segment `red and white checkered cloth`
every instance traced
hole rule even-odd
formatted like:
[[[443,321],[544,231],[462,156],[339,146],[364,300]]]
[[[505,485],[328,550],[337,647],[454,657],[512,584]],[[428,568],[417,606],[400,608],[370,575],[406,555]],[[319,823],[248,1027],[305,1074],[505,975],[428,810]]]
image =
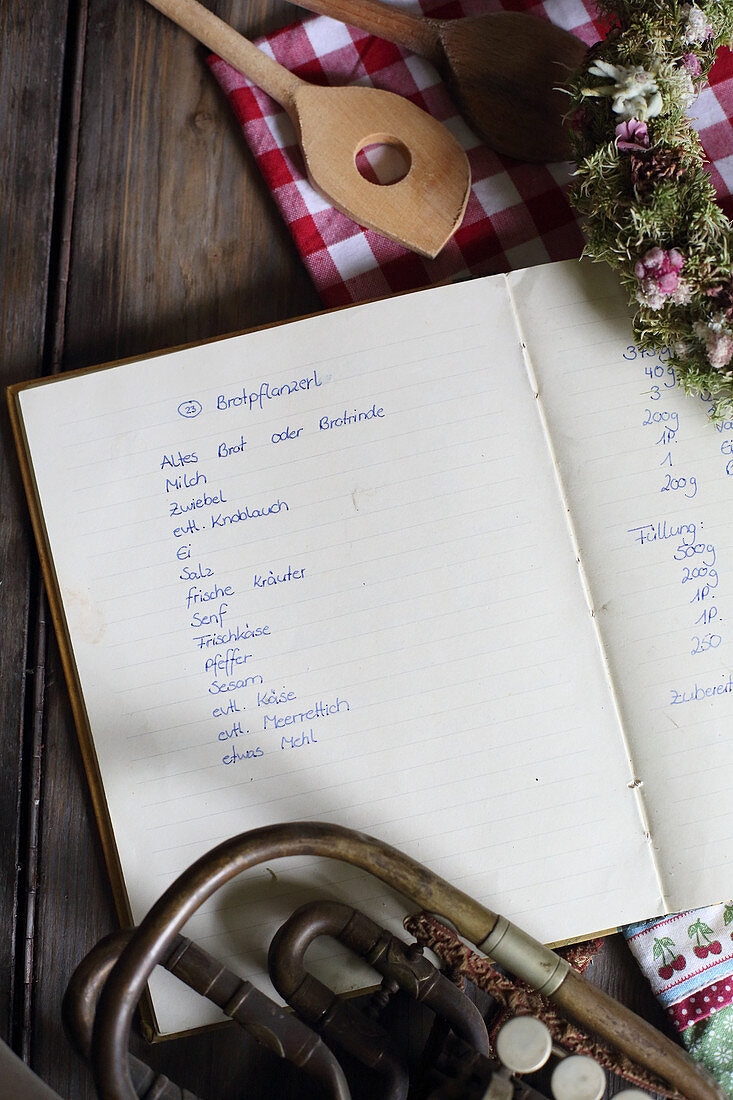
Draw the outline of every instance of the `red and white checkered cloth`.
[[[256,43],[287,68],[313,83],[370,85],[402,94],[445,123],[465,148],[471,166],[472,188],[462,225],[435,260],[426,260],[369,230],[365,230],[329,205],[307,180],[291,122],[281,107],[220,59],[211,58],[209,63],[229,100],[257,162],[325,305],[337,306],[471,275],[484,275],[580,255],[583,244],[581,229],[566,197],[572,164],[541,165],[520,163],[490,151],[461,119],[446,87],[431,64],[412,53],[326,17],[308,17]],[[711,75],[711,83],[692,110],[711,163],[711,174],[729,215],[733,213],[733,202],[724,203],[733,189],[733,63],[729,51],[722,51]],[[427,0],[410,4],[435,17],[451,18],[500,10],[530,10],[535,17],[547,18],[591,44],[601,36],[601,23],[586,0]]]

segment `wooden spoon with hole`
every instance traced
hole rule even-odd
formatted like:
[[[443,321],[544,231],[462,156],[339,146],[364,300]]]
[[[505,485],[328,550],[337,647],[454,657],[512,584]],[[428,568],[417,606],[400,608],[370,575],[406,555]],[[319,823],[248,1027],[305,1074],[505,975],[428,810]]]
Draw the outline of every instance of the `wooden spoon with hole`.
[[[155,7],[241,72],[282,105],[295,126],[310,182],[336,207],[353,220],[425,256],[434,258],[461,223],[470,188],[470,171],[464,151],[446,127],[403,97],[379,89],[359,87],[322,87],[306,83],[282,67],[195,0],[147,0]],[[401,147],[409,158],[410,167],[405,177],[394,183],[380,186],[363,178],[356,167],[356,152],[375,142]]]
[[[577,37],[543,19],[521,13],[506,12],[449,20],[434,19],[409,12],[379,0],[292,0],[299,6],[323,14],[405,47],[431,61],[446,78],[465,116],[491,147],[504,154],[525,161],[559,161],[572,156],[563,120],[570,107],[570,98],[558,88],[582,65],[588,47]]]

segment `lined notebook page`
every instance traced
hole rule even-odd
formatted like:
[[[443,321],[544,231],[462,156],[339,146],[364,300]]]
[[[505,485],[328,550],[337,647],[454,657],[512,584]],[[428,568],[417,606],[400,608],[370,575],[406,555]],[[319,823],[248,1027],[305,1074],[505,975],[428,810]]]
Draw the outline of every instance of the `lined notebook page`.
[[[579,539],[600,629],[604,638],[638,780],[648,814],[669,908],[673,911],[709,903],[730,896],[733,885],[724,846],[733,836],[733,742],[730,737],[733,691],[733,422],[711,423],[707,401],[684,396],[664,355],[642,354],[634,346],[623,294],[610,274],[594,265],[559,264],[510,276]]]
[[[134,919],[139,918],[179,872],[214,844],[245,829],[278,821],[320,818],[375,833],[548,941],[575,937],[659,910],[660,899],[561,499],[524,363],[505,283],[501,277],[386,301],[21,391],[20,404],[63,603]],[[282,861],[244,877],[190,921],[187,933],[230,965],[262,981],[266,947],[279,922],[308,896],[344,897],[393,927],[407,907],[388,900],[377,881],[330,861]],[[201,1021],[194,1002],[156,977],[154,990],[160,1028],[169,1033]],[[320,947],[328,981],[332,947]]]

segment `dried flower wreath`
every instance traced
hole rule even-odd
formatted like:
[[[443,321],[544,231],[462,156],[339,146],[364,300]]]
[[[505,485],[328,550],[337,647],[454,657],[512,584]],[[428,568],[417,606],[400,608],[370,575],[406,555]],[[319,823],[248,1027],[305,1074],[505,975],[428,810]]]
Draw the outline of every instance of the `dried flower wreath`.
[[[585,218],[588,257],[611,264],[629,293],[635,310],[634,335],[642,348],[668,347],[680,383],[689,391],[709,393],[714,397],[713,415],[729,414],[733,405],[733,227],[717,203],[699,137],[685,115],[705,82],[719,46],[729,43],[733,34],[733,0],[701,0],[700,5],[668,0],[601,0],[599,6],[611,29],[606,38],[589,52],[587,67],[577,75],[570,90],[575,106],[573,142],[578,166],[572,200]]]

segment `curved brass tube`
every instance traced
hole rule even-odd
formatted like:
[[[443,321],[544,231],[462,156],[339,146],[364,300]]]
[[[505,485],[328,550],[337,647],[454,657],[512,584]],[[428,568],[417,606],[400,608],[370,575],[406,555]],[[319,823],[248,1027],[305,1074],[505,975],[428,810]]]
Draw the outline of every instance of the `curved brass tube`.
[[[485,1022],[478,1008],[442,973],[420,954],[416,958],[409,946],[378,925],[363,913],[342,902],[322,900],[303,904],[281,926],[272,939],[268,956],[268,970],[275,989],[300,1017],[320,1031],[320,1021],[326,1019],[338,997],[305,968],[305,955],[308,948],[318,937],[329,936],[348,947],[383,976],[392,978],[417,1001],[424,1004],[447,1022],[455,1033],[472,1049],[486,1056],[491,1055]]]
[[[230,971],[191,940],[177,934],[173,940],[171,953],[161,960],[166,969],[199,993],[217,1005],[269,1050],[286,1059],[312,1077],[331,1100],[352,1100],[349,1086],[340,1064],[328,1046],[301,1019],[278,1006],[262,993]],[[81,962],[70,979],[62,1004],[62,1014],[67,1033],[87,1062],[91,1061],[93,1045],[93,1030],[98,1000],[108,976],[135,931],[131,929],[111,934],[99,942]],[[127,1062],[135,1097],[154,1097],[158,1100],[199,1100],[194,1094],[156,1073],[140,1060],[128,1053]]]
[[[67,1032],[79,1051],[88,1062],[91,1057],[93,1024],[97,1002],[107,976],[119,957],[123,947],[130,941],[132,930],[115,932],[101,940],[84,959],[73,974],[65,993],[62,1005],[62,1014]],[[191,1092],[181,1088],[161,1074],[157,1074],[137,1058],[128,1054],[128,1065],[135,1096],[153,1095],[160,1100],[200,1100]]]
[[[394,847],[369,836],[338,826],[315,822],[297,822],[254,829],[220,844],[186,870],[159,899],[138,927],[107,979],[96,1013],[92,1052],[96,1083],[101,1100],[136,1100],[126,1063],[132,1017],[149,976],[189,917],[219,888],[241,872],[266,861],[286,856],[313,855],[338,859],[368,871],[424,909],[447,918],[463,936],[517,976],[546,994],[566,1013],[591,1031],[595,1031],[691,1100],[725,1100],[725,1092],[685,1051],[629,1010],[587,982],[553,952]]]

